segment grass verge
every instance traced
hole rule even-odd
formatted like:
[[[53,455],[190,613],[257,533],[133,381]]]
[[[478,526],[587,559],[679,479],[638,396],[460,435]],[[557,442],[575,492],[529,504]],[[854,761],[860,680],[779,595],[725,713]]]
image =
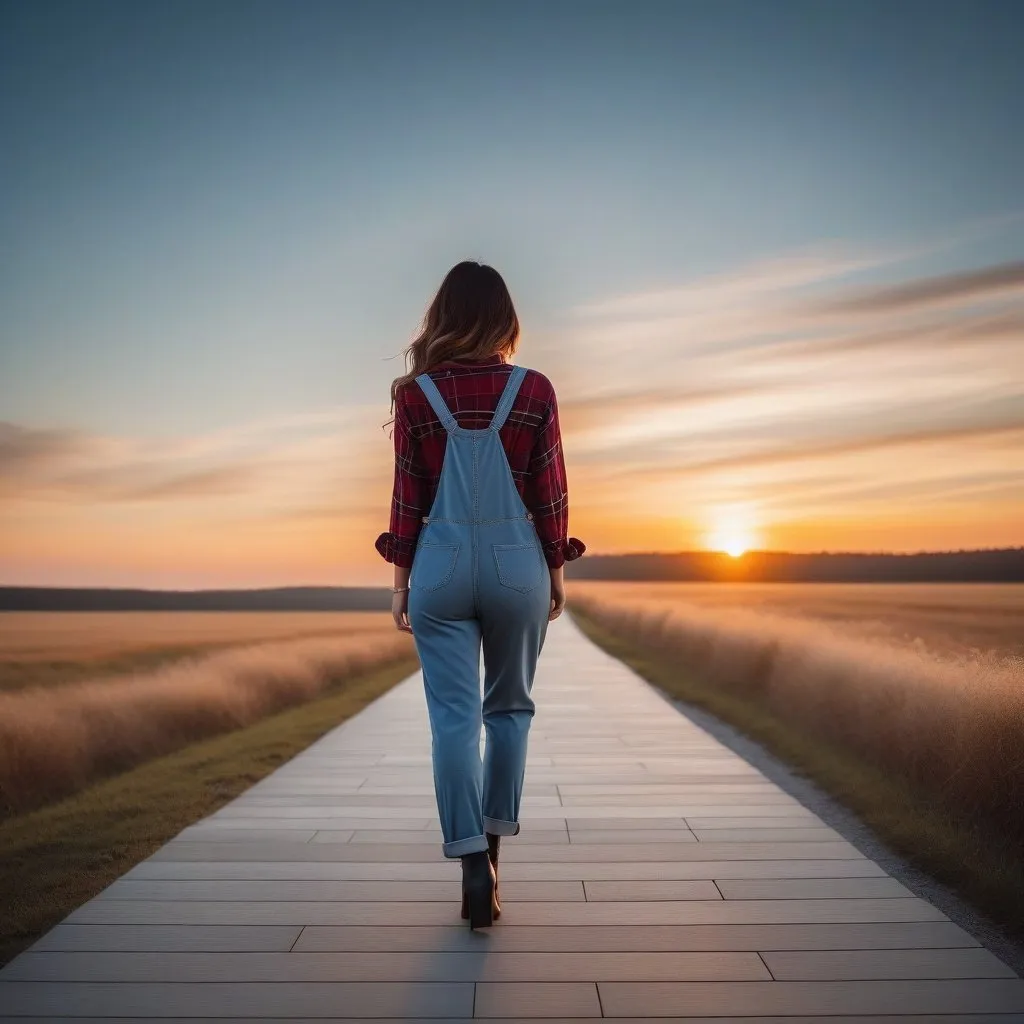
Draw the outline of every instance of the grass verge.
[[[749,736],[801,774],[810,779],[860,818],[881,840],[915,866],[949,886],[1016,940],[1024,939],[1024,874],[1018,847],[1004,838],[960,821],[948,809],[912,790],[904,781],[794,725],[747,695],[741,697],[700,678],[676,660],[644,648],[578,607],[571,608],[573,618],[591,640],[669,696],[700,707]]]
[[[194,744],[88,788],[63,801],[0,823],[0,965],[7,962],[67,915],[195,821],[215,811],[416,670],[416,660],[406,658],[347,680],[324,696],[264,719],[250,726]]]

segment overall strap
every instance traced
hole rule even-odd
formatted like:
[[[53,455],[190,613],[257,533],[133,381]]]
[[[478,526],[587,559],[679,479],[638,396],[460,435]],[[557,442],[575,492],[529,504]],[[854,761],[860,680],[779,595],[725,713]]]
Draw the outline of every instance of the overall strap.
[[[446,431],[450,432],[458,428],[457,421],[447,406],[436,385],[428,374],[423,374],[415,378],[417,382]]]
[[[515,366],[512,370],[494,413],[489,429],[495,432],[499,432],[506,420],[511,410],[527,372],[526,368],[521,366]]]

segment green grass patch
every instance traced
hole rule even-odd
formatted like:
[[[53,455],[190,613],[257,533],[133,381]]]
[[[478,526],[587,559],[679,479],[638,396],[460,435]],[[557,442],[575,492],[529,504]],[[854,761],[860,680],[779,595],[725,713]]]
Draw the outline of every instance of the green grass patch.
[[[345,681],[327,694],[236,731],[199,742],[97,784],[61,802],[0,823],[0,964],[4,964],[70,913],[192,823],[215,811],[412,673],[418,664],[407,658]]]
[[[678,662],[645,649],[574,606],[571,614],[587,637],[667,695],[702,708],[752,738],[800,774],[808,778],[857,815],[880,840],[930,876],[946,884],[1016,939],[1024,938],[1024,877],[1019,848],[1004,838],[961,821],[933,799],[915,792],[902,780],[788,722],[750,696],[741,697],[690,672]]]

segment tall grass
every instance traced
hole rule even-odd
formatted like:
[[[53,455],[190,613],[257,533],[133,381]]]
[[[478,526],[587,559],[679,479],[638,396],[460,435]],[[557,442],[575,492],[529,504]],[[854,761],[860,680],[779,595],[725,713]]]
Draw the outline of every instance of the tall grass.
[[[271,643],[228,650],[198,658],[189,658],[152,671],[0,694],[0,794],[4,815],[18,814],[69,795],[92,782],[179,749],[195,741],[244,726],[274,712],[306,700],[373,667],[411,655],[411,640],[392,631]]]
[[[589,618],[608,631],[697,677],[705,686],[754,703],[786,723],[902,779],[923,799],[952,812],[959,818],[1024,848],[1024,659],[979,654],[941,661],[922,649],[896,647],[845,634],[823,622],[782,617],[738,607],[705,607],[640,597],[606,597],[584,592],[572,602]]]
[[[394,632],[390,613],[372,612],[5,612],[0,615],[0,691],[66,683],[135,671],[142,672],[184,657],[211,654],[216,651],[249,644],[343,635]]]

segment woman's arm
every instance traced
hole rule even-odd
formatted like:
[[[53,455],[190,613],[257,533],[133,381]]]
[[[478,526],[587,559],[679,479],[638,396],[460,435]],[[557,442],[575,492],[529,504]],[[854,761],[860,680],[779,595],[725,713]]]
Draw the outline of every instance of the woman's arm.
[[[548,408],[533,447],[524,494],[525,503],[534,517],[534,521],[551,577],[551,608],[548,619],[556,619],[564,609],[566,598],[563,568],[565,562],[581,556],[585,550],[585,544],[567,536],[569,508],[567,483],[556,398],[553,391]]]
[[[411,632],[408,616],[408,592],[410,572],[427,500],[426,474],[423,468],[418,440],[413,435],[401,392],[396,402],[393,432],[395,461],[390,530],[377,538],[376,547],[379,553],[394,566],[392,611],[396,626],[402,632]]]
[[[376,548],[385,560],[397,566],[411,567],[423,518],[429,511],[428,479],[423,465],[420,442],[414,435],[403,393],[401,390],[396,401],[393,428],[394,456],[394,478],[389,531],[381,534],[376,540]]]

